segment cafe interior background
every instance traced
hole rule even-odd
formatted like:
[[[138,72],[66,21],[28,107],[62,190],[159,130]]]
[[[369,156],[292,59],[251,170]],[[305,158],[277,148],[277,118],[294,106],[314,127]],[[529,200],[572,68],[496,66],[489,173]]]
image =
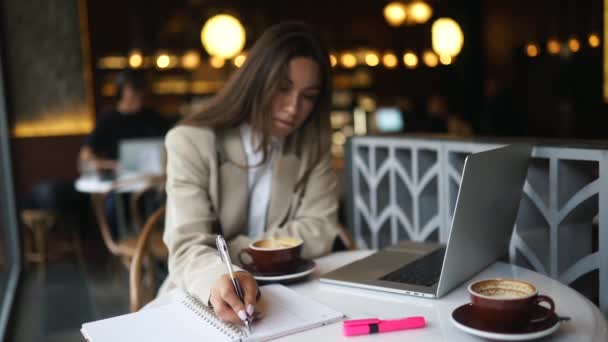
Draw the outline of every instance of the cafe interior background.
[[[71,182],[78,178],[77,155],[83,141],[101,115],[115,104],[115,79],[120,70],[136,70],[144,75],[149,87],[148,104],[174,123],[203,104],[247,58],[247,49],[268,26],[287,20],[303,20],[318,29],[331,54],[334,91],[331,116],[333,165],[338,173],[345,173],[345,145],[351,136],[408,134],[455,138],[506,137],[569,140],[606,140],[608,124],[604,12],[606,4],[601,0],[540,0],[536,1],[510,0],[289,1],[185,0],[163,1],[124,0],[89,1],[85,0],[4,0],[1,5],[0,74],[0,254],[0,332],[11,341],[80,341],[80,323],[129,312],[129,271],[106,248],[87,197],[74,205],[81,211],[76,219],[55,212],[45,228],[34,228],[23,204],[38,183]],[[60,254],[42,262],[36,256],[36,229],[45,229],[49,256],[76,235],[81,252]],[[44,224],[45,217],[39,218],[36,224]],[[588,297],[597,300],[597,292]]]

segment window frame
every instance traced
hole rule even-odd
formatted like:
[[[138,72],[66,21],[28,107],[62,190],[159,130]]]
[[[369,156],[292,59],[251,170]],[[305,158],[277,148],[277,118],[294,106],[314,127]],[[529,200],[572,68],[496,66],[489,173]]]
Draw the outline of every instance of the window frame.
[[[8,123],[8,116],[6,102],[6,95],[3,53],[3,47],[0,41],[0,190],[0,211],[6,215],[0,216],[0,228],[7,227],[4,233],[6,243],[7,271],[6,284],[0,284],[0,289],[4,288],[4,292],[0,294],[0,340],[6,338],[10,313],[15,300],[19,278],[22,267],[21,252],[19,236],[18,223],[16,212],[10,149],[10,137]]]

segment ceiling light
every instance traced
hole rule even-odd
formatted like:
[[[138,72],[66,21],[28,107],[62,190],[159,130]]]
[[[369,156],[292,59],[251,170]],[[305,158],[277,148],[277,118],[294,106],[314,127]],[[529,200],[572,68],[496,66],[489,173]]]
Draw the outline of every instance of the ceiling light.
[[[245,30],[239,20],[232,16],[225,14],[221,14],[213,17],[206,21],[201,31],[201,39],[203,46],[209,55],[221,57],[225,59],[231,58],[237,55],[244,48],[246,36]]]

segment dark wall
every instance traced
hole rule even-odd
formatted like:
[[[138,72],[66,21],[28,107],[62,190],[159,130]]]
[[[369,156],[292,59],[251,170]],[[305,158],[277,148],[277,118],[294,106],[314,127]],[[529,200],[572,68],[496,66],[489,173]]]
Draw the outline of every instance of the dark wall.
[[[502,105],[506,101],[498,100],[495,106],[506,108],[502,114],[521,121],[522,134],[529,136],[564,138],[598,139],[607,138],[604,128],[608,123],[608,111],[602,99],[603,69],[602,48],[591,48],[587,43],[587,36],[594,31],[603,37],[603,0],[578,1],[574,0],[561,0],[557,1],[541,0],[532,2],[521,0],[482,0],[481,20],[482,32],[482,57],[484,61],[484,78],[496,81],[503,87],[502,97],[512,99],[511,104]],[[562,51],[568,50],[565,42],[571,37],[578,37],[581,43],[581,50],[575,53],[564,53],[554,56],[546,53],[546,43],[549,38],[555,38],[562,42]],[[533,58],[525,56],[525,43],[536,42],[540,47],[540,56]],[[510,117],[502,121],[508,122]]]
[[[13,168],[15,184],[15,190],[17,197],[21,200],[25,198],[34,185],[38,182],[46,180],[58,181],[65,180],[75,180],[78,175],[76,162],[79,149],[83,140],[83,136],[65,136],[61,137],[49,137],[31,138],[11,139],[12,146]]]

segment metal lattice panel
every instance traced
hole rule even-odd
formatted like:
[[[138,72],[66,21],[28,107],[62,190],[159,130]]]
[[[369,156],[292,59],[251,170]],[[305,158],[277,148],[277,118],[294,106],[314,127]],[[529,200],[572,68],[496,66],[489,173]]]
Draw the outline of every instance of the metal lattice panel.
[[[362,138],[353,142],[351,148],[353,152],[351,160],[353,207],[353,226],[357,243],[364,248],[377,248],[389,245],[397,241],[406,239],[418,241],[438,240],[438,233],[442,223],[442,204],[437,195],[441,186],[440,144],[436,142],[418,141],[405,141],[397,139],[390,139],[375,143],[373,139],[366,140]]]

